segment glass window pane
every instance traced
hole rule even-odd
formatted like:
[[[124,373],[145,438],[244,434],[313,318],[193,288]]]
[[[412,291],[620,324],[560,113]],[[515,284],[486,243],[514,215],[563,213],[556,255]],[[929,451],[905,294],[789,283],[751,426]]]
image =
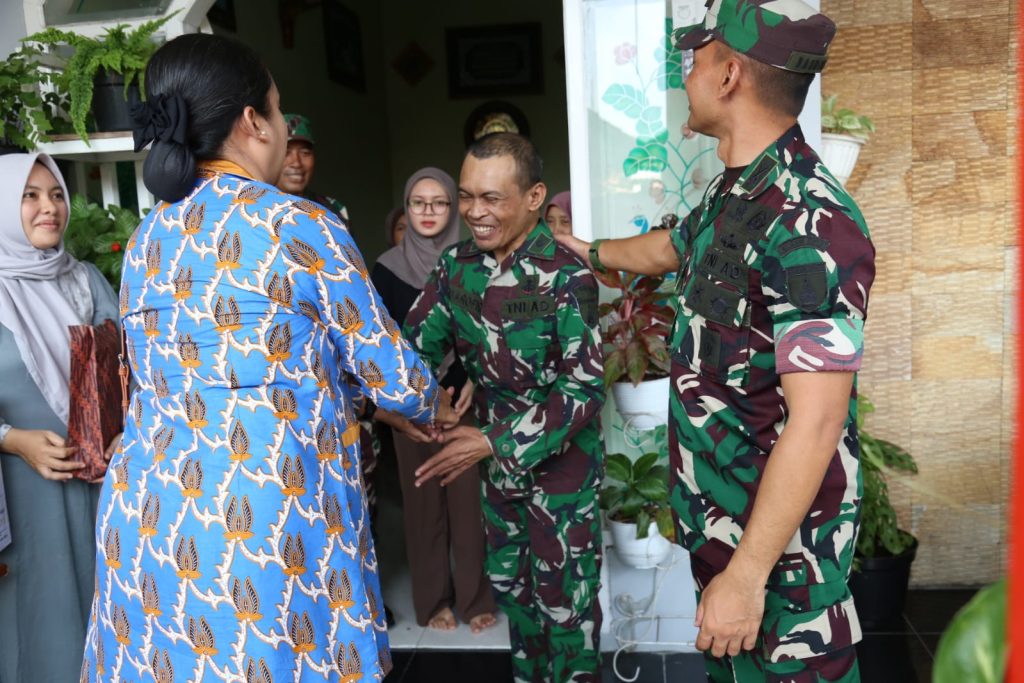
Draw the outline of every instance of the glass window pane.
[[[56,25],[84,21],[120,20],[162,14],[170,4],[170,0],[46,0],[44,7],[44,17],[47,25]]]

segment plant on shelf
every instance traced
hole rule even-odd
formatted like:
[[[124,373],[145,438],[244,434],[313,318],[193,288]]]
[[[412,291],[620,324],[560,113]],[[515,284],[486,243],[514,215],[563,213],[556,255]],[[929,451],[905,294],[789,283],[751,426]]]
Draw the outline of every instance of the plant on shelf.
[[[609,521],[636,525],[636,539],[647,538],[652,520],[656,523],[658,531],[668,540],[673,540],[674,528],[668,501],[668,466],[657,463],[659,455],[656,451],[641,455],[634,463],[625,455],[618,453],[606,455],[607,478],[619,484],[606,483],[600,493],[600,506],[607,511]]]
[[[667,377],[670,371],[670,355],[667,342],[676,312],[671,302],[672,293],[663,289],[664,278],[659,276],[646,276],[614,272],[610,272],[600,277],[607,286],[619,288],[621,293],[611,301],[599,305],[600,318],[605,321],[604,338],[606,345],[604,376],[606,388],[624,380],[636,385],[645,380]]]
[[[39,51],[25,45],[0,62],[0,145],[16,147],[29,152],[40,142],[48,142],[50,132],[61,132],[61,125],[68,123],[58,114],[67,109],[67,97],[59,90],[41,88],[38,86],[53,84],[53,74],[40,68]]]
[[[846,108],[836,109],[838,96],[834,94],[827,97],[823,97],[821,105],[821,127],[823,133],[847,135],[866,140],[875,132],[875,126],[871,119],[866,116],[856,114],[853,110]]]
[[[129,209],[114,205],[104,207],[88,201],[84,196],[75,194],[71,201],[69,225],[64,238],[65,250],[79,260],[88,261],[94,263],[117,291],[120,282],[122,261],[126,245],[140,222],[139,216]]]
[[[51,27],[27,37],[21,42],[45,46],[55,51],[67,46],[74,50],[66,61],[63,71],[56,77],[58,85],[70,94],[70,117],[75,131],[83,140],[88,141],[86,125],[92,104],[95,80],[103,72],[123,75],[125,100],[132,85],[137,85],[140,93],[144,99],[144,73],[147,62],[158,47],[152,37],[175,13],[142,24],[132,31],[127,23],[108,28],[100,39]]]

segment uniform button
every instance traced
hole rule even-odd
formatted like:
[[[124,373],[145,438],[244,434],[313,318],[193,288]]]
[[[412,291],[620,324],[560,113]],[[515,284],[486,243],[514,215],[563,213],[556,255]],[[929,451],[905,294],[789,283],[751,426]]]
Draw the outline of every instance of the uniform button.
[[[512,445],[507,443],[501,446],[501,449],[503,453],[508,453],[512,451]]]

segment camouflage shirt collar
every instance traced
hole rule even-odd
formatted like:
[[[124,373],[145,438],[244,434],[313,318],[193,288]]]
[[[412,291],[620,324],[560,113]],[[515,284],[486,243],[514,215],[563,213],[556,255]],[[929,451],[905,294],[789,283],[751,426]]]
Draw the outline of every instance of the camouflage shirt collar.
[[[538,224],[528,235],[521,246],[514,251],[516,261],[524,255],[545,260],[553,260],[557,243],[545,222],[541,220]],[[474,240],[471,238],[462,242],[459,246],[456,253],[456,258],[472,258],[478,256],[482,253]]]
[[[766,148],[744,171],[733,187],[731,193],[745,200],[754,199],[774,184],[785,169],[795,157],[795,152],[805,144],[800,124],[794,124],[773,143]]]

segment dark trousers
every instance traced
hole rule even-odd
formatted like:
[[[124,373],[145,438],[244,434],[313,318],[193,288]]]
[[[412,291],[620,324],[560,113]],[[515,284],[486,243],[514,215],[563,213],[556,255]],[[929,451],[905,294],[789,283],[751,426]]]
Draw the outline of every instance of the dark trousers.
[[[403,512],[407,554],[412,578],[413,600],[417,623],[423,626],[442,608],[450,607],[462,621],[467,621],[480,614],[497,612],[489,581],[484,570],[485,546],[479,471],[472,467],[444,488],[434,478],[417,488],[415,484],[415,470],[432,455],[440,450],[441,444],[418,444],[398,432],[393,434],[403,498]]]

